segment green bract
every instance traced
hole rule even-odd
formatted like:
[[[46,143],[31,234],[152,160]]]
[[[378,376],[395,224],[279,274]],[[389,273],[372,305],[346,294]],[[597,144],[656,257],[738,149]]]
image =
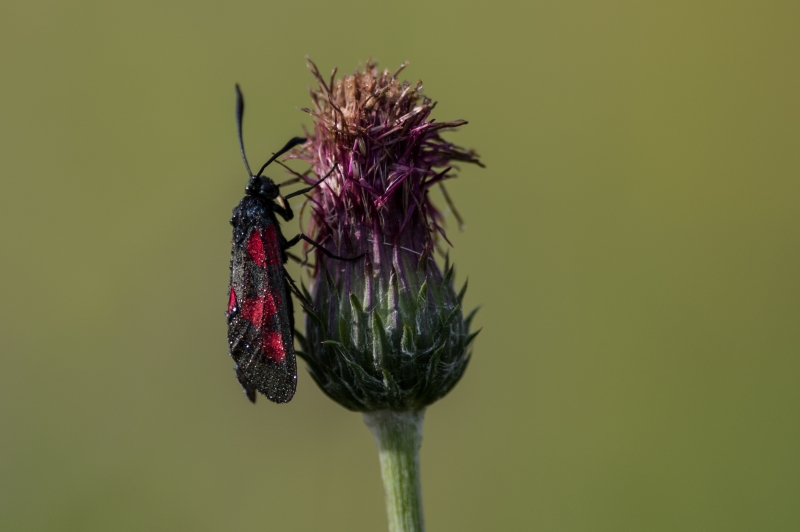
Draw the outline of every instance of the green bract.
[[[352,291],[344,292],[331,274],[325,271],[315,286],[314,301],[319,302],[314,313],[308,313],[306,338],[299,337],[310,374],[327,395],[349,409],[360,411],[421,409],[445,395],[462,376],[469,360],[469,347],[477,332],[469,334],[470,324],[476,308],[464,319],[461,308],[466,282],[457,296],[453,288],[453,267],[448,267],[444,278],[431,258],[424,256],[409,277],[414,282],[402,288],[395,271],[386,279],[375,276],[365,267],[363,282],[357,284]]]

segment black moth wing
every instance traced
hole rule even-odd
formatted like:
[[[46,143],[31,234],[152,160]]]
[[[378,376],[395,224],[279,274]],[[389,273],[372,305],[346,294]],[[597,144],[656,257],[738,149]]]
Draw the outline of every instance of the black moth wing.
[[[285,254],[283,250],[285,241],[268,200],[252,196],[245,196],[236,208],[232,219],[233,233],[228,313],[228,335],[230,354],[236,363],[234,369],[247,397],[255,403],[255,391],[260,392],[273,402],[284,403],[292,399],[296,389],[297,375],[293,338],[294,323],[293,306],[284,272]]]

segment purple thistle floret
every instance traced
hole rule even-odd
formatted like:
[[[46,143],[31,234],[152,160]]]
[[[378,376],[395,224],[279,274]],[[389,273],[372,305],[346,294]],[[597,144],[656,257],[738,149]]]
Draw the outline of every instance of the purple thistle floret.
[[[375,62],[367,62],[363,70],[334,82],[335,71],[327,82],[311,60],[308,65],[319,86],[311,91],[314,109],[303,109],[315,118],[308,144],[294,156],[311,164],[318,177],[330,174],[309,196],[311,209],[310,236],[341,257],[365,256],[352,262],[330,259],[316,249],[311,299],[315,308],[308,313],[306,338],[300,337],[310,373],[328,395],[352,410],[420,409],[446,394],[462,375],[469,357],[468,348],[475,334],[468,334],[471,315],[464,320],[460,309],[464,291],[457,295],[453,288],[453,269],[446,265],[444,275],[433,257],[439,237],[446,239],[442,214],[430,200],[429,189],[437,185],[460,222],[441,182],[454,176],[454,161],[481,164],[476,153],[443,140],[441,133],[468,123],[463,120],[441,123],[429,118],[435,103],[421,94],[422,82],[413,86],[396,78],[406,63],[395,72],[379,71]]]

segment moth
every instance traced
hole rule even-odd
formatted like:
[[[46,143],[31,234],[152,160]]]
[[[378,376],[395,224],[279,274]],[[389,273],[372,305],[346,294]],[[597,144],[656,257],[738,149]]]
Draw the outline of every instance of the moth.
[[[337,167],[310,186],[284,196],[280,194],[278,185],[270,178],[262,175],[267,166],[287,151],[306,142],[305,138],[295,137],[269,159],[256,174],[252,173],[245,152],[242,131],[244,99],[237,83],[236,117],[241,154],[249,176],[244,197],[234,209],[230,222],[233,227],[228,309],[227,313],[229,352],[235,363],[234,370],[247,398],[254,404],[257,390],[272,402],[283,403],[290,401],[295,393],[297,380],[296,360],[293,341],[294,323],[292,292],[304,300],[285,268],[288,258],[287,249],[303,240],[318,248],[329,257],[342,260],[356,260],[362,256],[346,258],[335,255],[302,233],[288,240],[283,236],[277,216],[288,222],[294,215],[288,199],[308,192],[323,182]]]

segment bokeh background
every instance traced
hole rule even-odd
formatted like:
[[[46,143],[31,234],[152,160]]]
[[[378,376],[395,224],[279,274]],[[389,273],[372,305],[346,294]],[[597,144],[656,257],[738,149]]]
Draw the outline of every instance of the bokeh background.
[[[462,233],[449,224],[459,279],[469,278],[468,306],[483,305],[476,321],[482,328],[467,375],[451,394],[428,410],[422,454],[423,493],[429,530],[668,531],[799,530],[800,526],[800,70],[800,5],[796,2],[581,2],[577,1],[495,2],[159,2],[4,2],[0,8],[0,260],[0,529],[11,531],[386,530],[382,491],[375,444],[360,417],[327,400],[301,368],[298,394],[289,405],[248,404],[235,380],[227,350],[225,319],[231,212],[246,182],[235,136],[233,83],[242,83],[248,103],[245,130],[251,160],[260,162],[308,123],[306,53],[324,70],[352,71],[370,55],[390,69],[409,59],[406,80],[423,79],[439,119],[468,119],[471,123],[449,138],[480,151],[488,169],[469,167],[448,187],[468,225]]]

